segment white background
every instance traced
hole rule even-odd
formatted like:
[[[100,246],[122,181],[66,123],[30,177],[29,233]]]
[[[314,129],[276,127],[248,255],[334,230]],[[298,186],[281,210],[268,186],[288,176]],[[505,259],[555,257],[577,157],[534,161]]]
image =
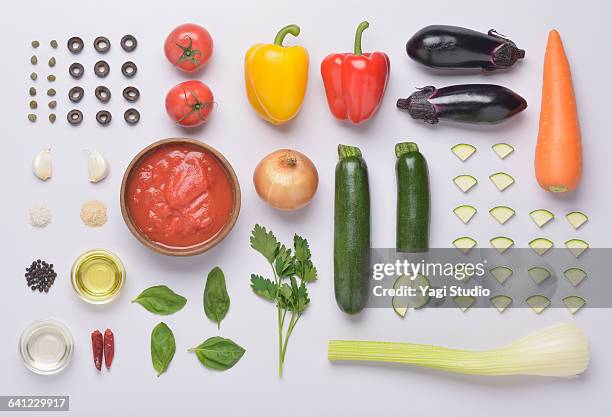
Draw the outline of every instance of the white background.
[[[360,146],[369,166],[372,200],[372,245],[381,248],[395,245],[395,204],[394,143],[414,139],[430,163],[432,196],[431,247],[445,247],[459,235],[471,235],[484,247],[491,236],[510,235],[521,246],[540,234],[553,239],[559,247],[567,238],[582,237],[598,248],[610,245],[610,114],[609,4],[603,1],[523,1],[505,2],[439,0],[434,2],[314,1],[95,1],[5,1],[1,18],[2,66],[0,203],[2,268],[0,314],[2,325],[0,395],[69,394],[73,415],[239,415],[362,416],[433,415],[510,416],[552,413],[556,416],[609,416],[612,375],[610,310],[586,309],[572,319],[565,309],[549,310],[538,316],[524,308],[500,314],[491,309],[410,312],[402,321],[389,309],[371,310],[352,318],[340,313],[334,301],[332,261],[334,169],[338,142]],[[130,234],[120,215],[118,192],[123,171],[134,154],[153,141],[174,135],[200,138],[223,152],[237,171],[243,190],[243,206],[236,228],[220,246],[201,256],[182,260],[158,255],[141,246]],[[574,319],[590,338],[593,359],[587,374],[572,380],[467,377],[397,366],[331,365],[326,358],[327,341],[333,337],[409,341],[478,349],[493,347],[549,325]],[[584,176],[578,192],[557,198],[541,190],[535,181],[532,165],[537,130],[543,56],[549,28],[559,29],[571,62],[581,118],[584,150]],[[250,292],[249,273],[269,273],[264,259],[248,247],[249,232],[256,222],[270,227],[286,242],[295,231],[309,238],[321,279],[311,287],[311,306],[296,330],[289,345],[283,381],[277,378],[275,309]],[[311,58],[309,86],[301,113],[292,123],[276,129],[258,118],[245,99],[242,58],[250,44],[271,41],[279,28],[289,23],[301,24],[302,35],[286,42],[307,47]],[[335,122],[328,110],[318,68],[327,53],[351,51],[355,26],[366,18],[372,26],[364,33],[364,51],[381,50],[390,54],[392,76],[381,110],[368,124],[355,127]],[[460,25],[485,31],[492,27],[512,38],[528,55],[510,71],[491,74],[434,73],[409,60],[404,51],[405,41],[422,26],[439,23]],[[395,101],[428,84],[439,86],[468,82],[488,82],[506,85],[526,98],[530,107],[515,119],[492,128],[441,124],[432,127],[413,120],[395,108]],[[191,21],[204,25],[214,37],[215,51],[207,68],[196,76],[212,88],[218,105],[205,128],[188,133],[173,125],[164,112],[165,91],[189,77],[173,69],[163,55],[163,39],[174,26]],[[252,171],[260,158],[280,147],[296,148],[310,156],[320,171],[320,188],[310,207],[295,213],[276,212],[258,199],[251,184]],[[206,370],[187,349],[218,333],[215,325],[204,316],[201,300],[206,273],[217,264],[226,272],[232,305],[220,331],[246,348],[246,354],[234,369],[223,373]],[[61,319],[71,328],[77,345],[71,366],[58,376],[38,376],[23,368],[17,347],[20,332],[33,320],[50,317]],[[112,249],[127,265],[127,284],[118,299],[106,306],[90,306],[76,297],[68,281],[71,262],[84,251],[96,247]],[[164,283],[188,297],[188,305],[176,315],[159,318],[128,301],[146,287]],[[157,379],[150,363],[149,339],[152,328],[162,319],[174,329],[178,351],[166,374]],[[92,93],[98,81],[91,70],[100,56],[93,51],[92,39],[101,34],[109,37],[114,45],[104,58],[111,63],[111,74],[104,82],[114,95],[109,105],[100,107]],[[118,351],[111,372],[97,373],[92,362],[89,334],[94,328],[115,330]],[[22,269],[37,257],[55,263],[59,278],[49,294],[32,294],[25,284]],[[26,121],[32,39],[40,40],[38,74],[39,121],[34,125]],[[95,197],[109,205],[109,223],[98,231],[84,227],[79,218],[80,204]],[[46,61],[52,53],[57,59],[58,121],[52,126],[46,121]],[[107,181],[93,185],[87,182],[86,149],[97,149],[108,158],[113,168]],[[84,123],[76,128],[66,124],[67,90],[74,84],[85,86]],[[139,87],[142,95],[136,106],[143,115],[139,126],[129,128],[121,119],[126,106],[120,92],[128,83]],[[54,177],[44,184],[31,174],[31,157],[50,145],[53,155]],[[29,207],[41,203],[51,208],[54,222],[44,230],[33,229],[26,220]],[[499,203],[517,209],[516,219],[499,227],[486,211]],[[539,206],[553,211],[558,218],[541,232],[526,214]],[[481,183],[465,197],[453,185],[450,178],[463,172],[477,176]],[[573,209],[585,210],[592,220],[579,233],[573,232],[562,216]],[[515,176],[517,183],[501,195],[486,178],[500,169]],[[471,203],[481,211],[468,227],[460,223],[450,211],[460,203]],[[464,165],[448,149],[457,142],[473,143],[479,151]],[[489,148],[501,140],[515,144],[516,153],[502,163]],[[65,49],[66,39],[76,34],[86,40],[86,50],[76,58]],[[120,49],[119,38],[128,32],[139,38],[138,50],[128,55]],[[75,84],[66,71],[73,59],[86,65],[86,76]],[[119,65],[131,58],[140,68],[133,81],[122,79]],[[94,120],[95,112],[106,106],[114,116],[111,126],[102,129]],[[61,48],[52,52],[47,43],[57,38]]]

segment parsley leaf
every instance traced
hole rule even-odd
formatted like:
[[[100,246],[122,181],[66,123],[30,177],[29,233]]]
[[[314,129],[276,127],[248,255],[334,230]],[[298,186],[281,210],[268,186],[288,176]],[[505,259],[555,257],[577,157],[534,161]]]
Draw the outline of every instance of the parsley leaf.
[[[296,297],[297,301],[296,303],[298,311],[301,313],[304,311],[310,302],[310,299],[309,299],[305,281],[302,281],[299,287],[298,286]]]
[[[304,262],[310,260],[311,256],[311,252],[310,251],[308,242],[302,237],[296,234],[294,236],[294,244],[295,256],[297,261]]]
[[[313,282],[317,280],[317,271],[316,269],[310,260],[301,263],[297,262],[295,269],[296,275],[298,275],[300,279],[306,282]]]
[[[278,277],[282,277],[289,276],[294,273],[294,261],[291,255],[291,249],[286,248],[285,245],[279,245],[277,253],[276,258],[274,262],[274,267]]]
[[[250,239],[250,243],[252,248],[259,252],[271,263],[273,263],[276,257],[279,245],[277,239],[271,231],[266,231],[265,227],[256,224],[252,232]]]
[[[255,274],[251,274],[251,287],[256,294],[270,301],[275,301],[277,297],[277,287],[275,283],[270,280]]]

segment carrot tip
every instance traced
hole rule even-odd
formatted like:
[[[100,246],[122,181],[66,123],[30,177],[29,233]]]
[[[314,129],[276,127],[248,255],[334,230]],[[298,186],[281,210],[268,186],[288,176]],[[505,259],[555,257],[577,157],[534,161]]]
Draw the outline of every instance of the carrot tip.
[[[562,185],[553,185],[548,187],[548,190],[551,192],[557,193],[566,192],[568,191],[568,188],[566,186]]]

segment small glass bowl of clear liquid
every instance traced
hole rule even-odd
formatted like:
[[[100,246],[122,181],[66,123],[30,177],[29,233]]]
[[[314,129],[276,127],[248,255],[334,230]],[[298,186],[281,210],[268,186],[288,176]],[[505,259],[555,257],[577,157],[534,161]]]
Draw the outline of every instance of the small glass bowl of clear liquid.
[[[22,333],[19,344],[21,355],[25,366],[30,370],[38,374],[47,375],[56,374],[62,371],[70,362],[73,352],[74,346],[72,334],[66,325],[59,321],[52,319],[36,321],[29,325]]]

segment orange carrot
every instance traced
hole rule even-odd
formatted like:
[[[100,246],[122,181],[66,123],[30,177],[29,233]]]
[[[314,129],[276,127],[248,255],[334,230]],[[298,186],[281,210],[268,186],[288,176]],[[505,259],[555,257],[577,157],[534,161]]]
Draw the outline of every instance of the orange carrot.
[[[541,187],[548,191],[555,192],[566,192],[574,190],[580,181],[582,166],[582,159],[581,136],[570,68],[559,33],[553,29],[549,34],[545,56],[541,108],[538,138],[535,159],[536,178]]]

